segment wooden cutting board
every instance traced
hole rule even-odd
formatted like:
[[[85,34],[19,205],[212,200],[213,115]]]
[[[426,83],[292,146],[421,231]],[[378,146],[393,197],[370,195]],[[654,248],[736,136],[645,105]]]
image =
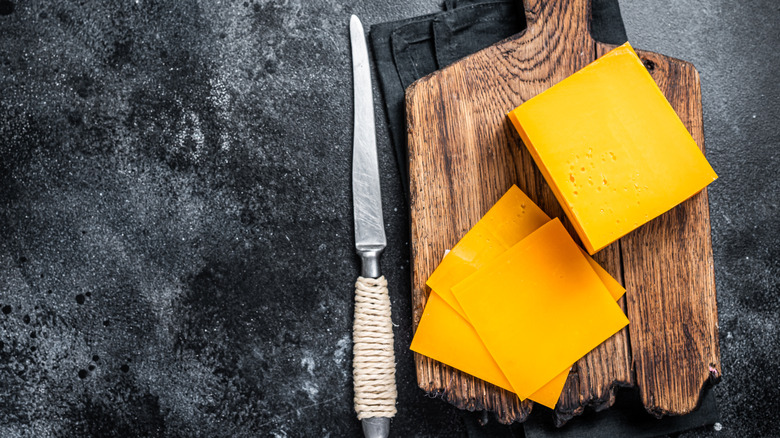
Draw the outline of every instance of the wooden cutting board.
[[[480,218],[512,184],[516,184],[553,217],[561,217],[576,240],[574,231],[516,132],[506,117],[506,113],[595,60],[613,47],[594,41],[589,33],[590,0],[524,0],[528,23],[526,31],[470,56],[411,85],[406,93],[409,158],[413,279],[413,324],[416,329],[430,291],[424,284],[443,256]],[[596,259],[627,287],[627,294],[620,302],[629,317],[630,325],[580,360],[574,367],[555,412],[555,421],[561,425],[590,405],[599,410],[613,405],[616,386],[638,386],[645,408],[658,416],[687,414],[698,406],[705,383],[718,381],[721,374],[714,275],[707,189],[596,254]],[[494,411],[502,423],[524,421],[533,406],[530,401],[520,402],[515,395],[420,355],[415,355],[419,387],[463,409]],[[701,96],[699,74],[690,63],[649,52],[637,52],[701,149],[703,145]]]

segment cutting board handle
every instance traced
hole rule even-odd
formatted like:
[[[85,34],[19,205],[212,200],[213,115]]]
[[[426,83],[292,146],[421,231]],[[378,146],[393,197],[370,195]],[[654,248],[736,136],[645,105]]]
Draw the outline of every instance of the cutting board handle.
[[[547,37],[552,33],[558,34],[559,38],[563,35],[590,35],[590,24],[591,0],[523,0],[527,21],[527,29],[524,36],[528,39],[533,39],[539,37]],[[565,33],[557,29],[568,29]]]

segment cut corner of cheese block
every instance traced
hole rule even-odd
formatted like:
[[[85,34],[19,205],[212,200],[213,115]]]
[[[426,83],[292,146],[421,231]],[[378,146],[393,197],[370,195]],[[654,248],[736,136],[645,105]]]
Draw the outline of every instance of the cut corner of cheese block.
[[[582,240],[585,249],[590,256],[594,255],[611,244],[623,237],[625,235],[621,235],[621,236],[607,243],[601,243],[598,247],[594,247],[590,242],[591,241]],[[585,235],[584,230],[581,235]]]
[[[567,209],[564,209],[567,215],[571,220],[572,226],[574,227],[577,234],[580,239],[582,246],[588,255],[592,256],[600,251],[613,242],[598,244],[595,246],[585,230],[579,222],[575,214]],[[618,238],[614,240],[620,239]]]
[[[589,233],[583,229],[578,227],[578,224],[574,224],[586,250],[590,255],[594,255],[603,249],[636,230],[677,207],[684,202],[698,194],[714,181],[718,178],[714,171],[710,167],[713,177],[710,179],[703,178],[699,187],[694,186],[686,193],[670,200],[664,208],[658,209],[651,213],[647,214],[645,218],[638,218],[635,226],[619,230],[616,228],[610,230],[608,235],[598,235],[595,233]],[[595,237],[592,241],[587,236]]]
[[[609,57],[618,55],[626,53],[631,53],[638,57],[635,50],[630,43],[627,41],[621,45],[614,48],[599,58],[600,59],[604,59]]]
[[[515,128],[518,133],[521,137],[522,139],[522,126],[519,119],[517,115],[517,109],[519,106],[518,107],[508,112],[506,115],[510,122]],[[525,141],[525,138],[523,138],[523,141]]]
[[[717,175],[705,159],[705,163],[708,168],[703,170],[703,174],[710,174],[711,176],[705,175],[701,177],[698,185],[692,185],[688,191],[679,196],[670,198],[670,199],[663,208],[656,209],[642,218],[638,218],[635,226],[620,230],[617,228],[611,229],[607,235],[587,232],[574,221],[572,221],[579,235],[588,254],[593,255],[622,238],[659,217],[676,208],[681,204],[698,194],[714,181],[718,179]],[[567,216],[572,217],[567,210]],[[593,236],[593,240],[589,239]]]

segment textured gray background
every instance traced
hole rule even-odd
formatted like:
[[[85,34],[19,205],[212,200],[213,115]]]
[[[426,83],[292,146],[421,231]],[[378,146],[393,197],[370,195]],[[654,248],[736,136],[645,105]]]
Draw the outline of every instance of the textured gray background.
[[[350,337],[353,282],[359,266],[353,254],[350,192],[351,78],[347,24],[351,12],[370,24],[438,11],[439,0],[391,2],[267,0],[96,1],[18,0],[12,13],[0,18],[0,436],[353,436],[360,430],[351,407]],[[720,427],[700,429],[682,436],[773,436],[778,428],[780,358],[778,200],[778,93],[777,76],[780,11],[775,1],[622,1],[621,6],[633,45],[694,62],[702,76],[707,154],[720,177],[710,188],[724,378],[715,390],[721,411]],[[382,263],[393,289],[399,369],[399,413],[392,426],[396,436],[457,436],[464,433],[463,413],[436,399],[427,398],[416,386],[411,353],[407,215],[387,132],[381,124],[378,137],[387,230],[391,244]]]
[[[724,378],[715,390],[721,414],[722,434],[728,436],[780,436],[780,401],[780,295],[780,222],[778,204],[780,196],[780,127],[780,90],[777,67],[780,63],[780,3],[774,1],[712,2],[668,0],[649,2],[620,0],[629,40],[636,46],[693,62],[701,74],[704,118],[705,145],[710,162],[720,177],[709,189],[716,282],[718,295],[721,353]]]

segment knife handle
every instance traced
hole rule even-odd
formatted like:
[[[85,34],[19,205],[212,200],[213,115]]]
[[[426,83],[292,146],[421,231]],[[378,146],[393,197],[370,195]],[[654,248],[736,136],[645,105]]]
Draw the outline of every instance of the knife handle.
[[[391,313],[391,306],[385,277],[373,278],[360,276],[356,282],[353,336],[353,363],[354,405],[358,419],[363,422],[364,435],[373,437],[386,436],[389,431],[389,419],[396,414],[396,402],[397,392],[395,378],[395,362]]]

